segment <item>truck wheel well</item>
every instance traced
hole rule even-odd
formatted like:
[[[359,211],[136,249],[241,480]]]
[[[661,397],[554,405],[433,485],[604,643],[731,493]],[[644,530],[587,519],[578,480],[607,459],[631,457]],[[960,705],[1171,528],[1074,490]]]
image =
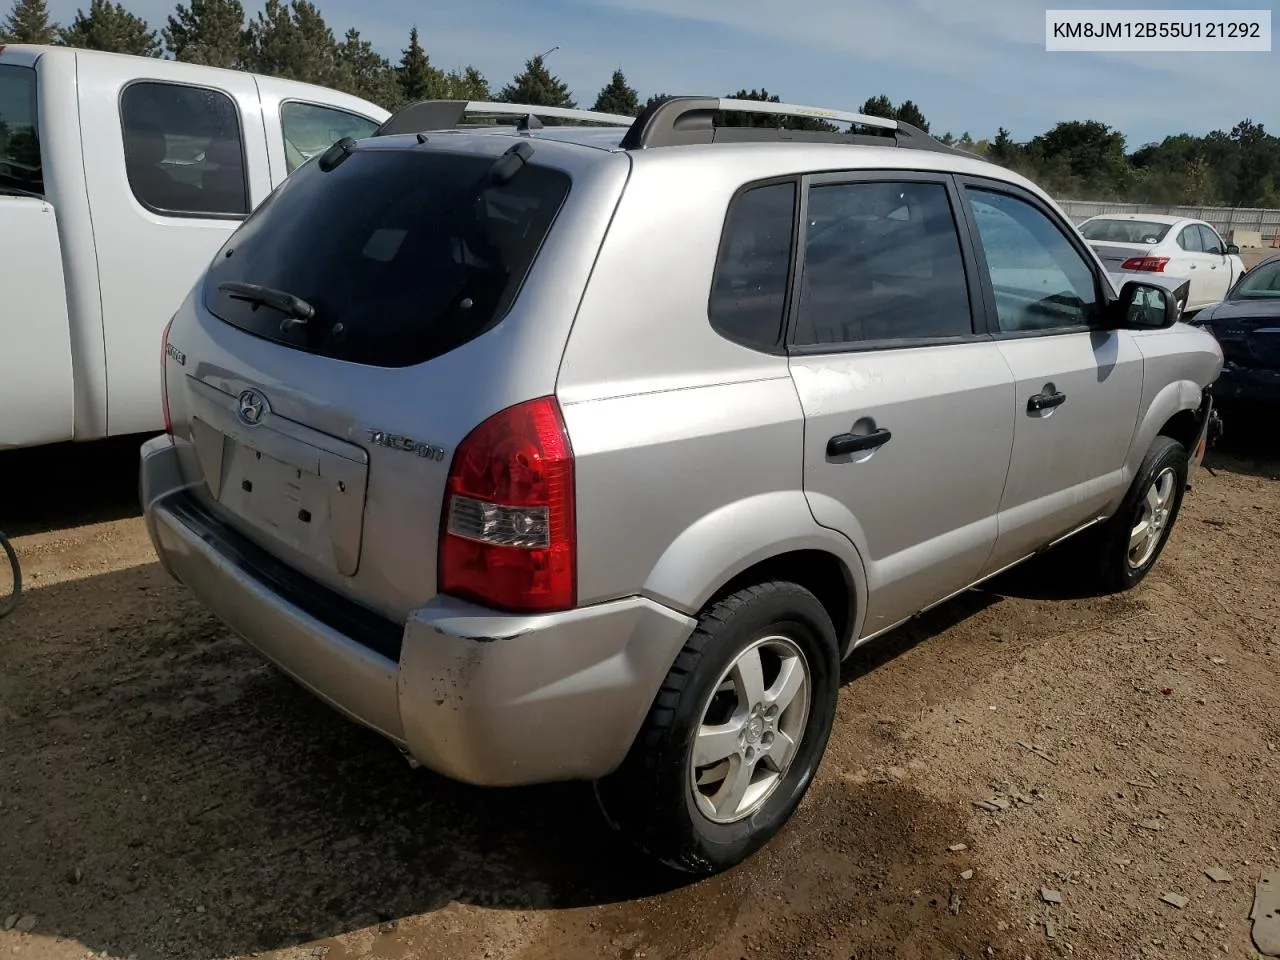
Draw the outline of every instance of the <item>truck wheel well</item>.
[[[1168,437],[1177,441],[1190,453],[1197,439],[1199,427],[1194,411],[1182,410],[1171,417],[1161,428],[1158,435]]]
[[[800,550],[777,555],[760,562],[738,574],[714,593],[707,603],[708,608],[723,598],[751,585],[772,581],[786,581],[798,584],[812,592],[826,610],[832,621],[842,654],[848,645],[849,633],[853,629],[855,591],[849,575],[842,562],[835,555],[819,550]]]

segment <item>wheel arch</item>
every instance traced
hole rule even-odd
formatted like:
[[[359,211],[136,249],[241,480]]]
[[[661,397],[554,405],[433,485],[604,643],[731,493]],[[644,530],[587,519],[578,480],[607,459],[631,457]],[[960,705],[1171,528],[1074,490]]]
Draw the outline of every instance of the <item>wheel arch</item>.
[[[675,539],[655,564],[645,583],[644,595],[694,616],[716,600],[751,583],[782,579],[797,583],[814,593],[830,614],[840,640],[842,657],[851,649],[866,607],[867,587],[863,562],[853,544],[840,533],[821,526],[814,520],[802,490],[765,493],[728,504],[697,520]]]

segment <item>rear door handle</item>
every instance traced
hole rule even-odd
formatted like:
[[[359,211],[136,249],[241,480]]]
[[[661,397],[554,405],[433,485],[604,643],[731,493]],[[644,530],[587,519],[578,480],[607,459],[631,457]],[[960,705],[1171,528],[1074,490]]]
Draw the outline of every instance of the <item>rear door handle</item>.
[[[879,448],[891,440],[892,434],[888,429],[881,428],[869,434],[859,434],[847,433],[834,436],[829,439],[826,450],[827,456],[832,457]]]
[[[1065,393],[1059,392],[1053,393],[1040,393],[1029,397],[1028,406],[1028,412],[1036,412],[1058,407],[1064,403],[1066,399]]]

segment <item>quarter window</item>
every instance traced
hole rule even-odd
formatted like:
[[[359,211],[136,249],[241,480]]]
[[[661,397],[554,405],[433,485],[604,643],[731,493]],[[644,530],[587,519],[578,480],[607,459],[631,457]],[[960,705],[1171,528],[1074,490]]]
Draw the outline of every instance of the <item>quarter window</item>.
[[[4,64],[0,69],[0,193],[9,192],[42,196],[44,191],[37,113],[37,74],[33,68]]]
[[[1098,296],[1095,276],[1084,257],[1074,247],[1060,228],[1035,206],[1011,195],[968,187],[968,195],[994,293],[998,325],[1001,332],[1022,332],[1077,328],[1088,324],[1096,311]]]
[[[797,345],[842,344],[963,337],[972,333],[972,319],[961,247],[946,187],[936,182],[876,182],[821,185],[809,189],[800,298],[794,340]]]
[[[162,215],[185,217],[237,217],[247,215],[249,206],[242,137],[237,108],[230,97],[217,90],[157,82],[134,82],[122,93],[121,108],[126,166],[130,186],[138,202]]]
[[[359,140],[370,136],[379,126],[368,118],[334,108],[299,102],[288,102],[281,105],[280,111],[287,172],[291,172],[303,163],[322,152],[335,142],[346,137]]]
[[[739,195],[731,204],[713,279],[709,313],[712,327],[726,338],[754,349],[775,351],[780,345],[792,256],[796,193],[795,182],[781,182],[753,188]]]

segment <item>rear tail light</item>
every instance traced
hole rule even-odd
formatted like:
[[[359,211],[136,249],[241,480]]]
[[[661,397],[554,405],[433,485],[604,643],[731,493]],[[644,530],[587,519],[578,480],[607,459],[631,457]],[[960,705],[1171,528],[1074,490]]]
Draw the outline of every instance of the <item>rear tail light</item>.
[[[1121,269],[1131,271],[1163,272],[1170,258],[1164,257],[1138,256],[1126,260],[1121,264]]]
[[[556,398],[544,397],[501,410],[470,433],[456,451],[451,464],[443,510],[438,569],[439,591],[509,612],[543,612],[570,609],[576,604],[576,554],[574,457]]]
[[[168,343],[169,332],[173,322],[172,317],[166,325],[162,334],[161,355],[162,390],[162,400],[165,434],[173,434],[172,423],[168,398],[167,381]]]

